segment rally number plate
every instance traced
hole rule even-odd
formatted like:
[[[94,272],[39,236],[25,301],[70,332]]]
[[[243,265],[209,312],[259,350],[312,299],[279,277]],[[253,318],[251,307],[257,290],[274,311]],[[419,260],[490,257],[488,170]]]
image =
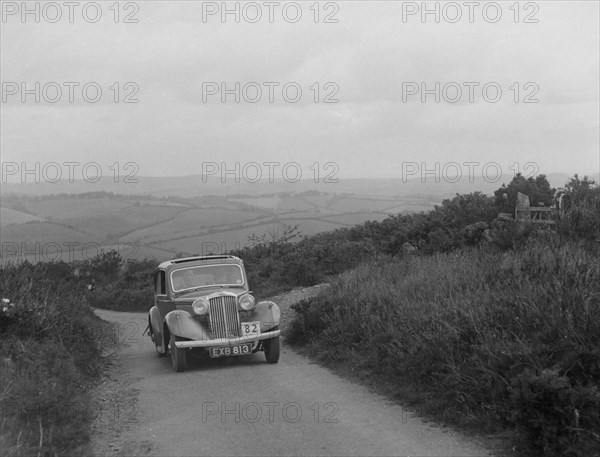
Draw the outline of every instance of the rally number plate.
[[[255,321],[257,322],[242,322],[241,324],[242,336],[258,336],[260,333],[260,321]]]

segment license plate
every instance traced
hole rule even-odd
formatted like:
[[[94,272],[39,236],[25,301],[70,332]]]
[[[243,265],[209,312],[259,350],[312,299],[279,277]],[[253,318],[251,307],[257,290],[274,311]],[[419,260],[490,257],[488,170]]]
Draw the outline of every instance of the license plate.
[[[258,321],[254,322],[242,322],[241,324],[242,336],[258,336],[260,333],[260,323],[261,322]]]
[[[251,354],[252,352],[252,344],[244,344],[240,345],[227,347],[209,347],[209,354],[211,358],[215,358],[229,356],[235,356]]]

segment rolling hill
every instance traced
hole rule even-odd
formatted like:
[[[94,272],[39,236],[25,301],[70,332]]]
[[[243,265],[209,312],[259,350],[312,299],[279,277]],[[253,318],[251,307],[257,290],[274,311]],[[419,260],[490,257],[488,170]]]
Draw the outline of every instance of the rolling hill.
[[[480,191],[490,194],[501,186],[500,182],[491,183],[478,178],[472,184],[464,180],[458,183],[412,180],[393,180],[349,179],[330,184],[301,181],[297,183],[275,182],[224,184],[215,178],[204,180],[199,176],[160,178],[140,177],[138,183],[99,182],[94,184],[76,181],[72,183],[2,184],[2,197],[0,209],[0,259],[25,258],[36,262],[35,246],[60,245],[72,256],[81,258],[98,249],[118,249],[125,258],[154,257],[164,259],[180,254],[187,255],[232,249],[245,246],[252,235],[269,235],[288,226],[298,226],[301,235],[306,236],[321,232],[363,223],[368,220],[380,221],[393,214],[427,211],[456,194]],[[556,174],[547,176],[553,187],[560,187],[569,179],[567,175]]]

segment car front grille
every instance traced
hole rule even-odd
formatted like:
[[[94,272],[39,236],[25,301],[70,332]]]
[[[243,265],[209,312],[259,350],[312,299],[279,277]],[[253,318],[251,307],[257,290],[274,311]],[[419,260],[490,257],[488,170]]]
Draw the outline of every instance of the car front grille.
[[[231,338],[240,336],[240,330],[239,317],[237,309],[237,299],[233,296],[221,296],[209,299],[209,309],[210,327],[213,338]]]

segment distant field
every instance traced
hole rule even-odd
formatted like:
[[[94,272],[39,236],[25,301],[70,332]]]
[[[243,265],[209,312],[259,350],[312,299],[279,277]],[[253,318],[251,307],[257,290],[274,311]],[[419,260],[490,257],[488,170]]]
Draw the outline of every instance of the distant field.
[[[277,210],[282,211],[305,211],[316,208],[318,206],[310,203],[303,198],[297,197],[282,197],[280,201],[276,208]]]
[[[313,219],[315,218],[320,219],[329,216],[343,214],[338,211],[333,210],[328,208],[316,208],[308,211],[291,212],[287,212],[278,214],[277,217],[281,218],[290,219],[292,218],[297,219]]]
[[[131,206],[131,204],[120,200],[108,198],[69,198],[67,199],[52,199],[37,201],[31,201],[27,203],[27,210],[44,218],[50,217],[56,220],[91,216],[108,213]]]
[[[0,226],[6,226],[12,224],[18,224],[25,223],[31,221],[39,221],[43,220],[40,217],[20,211],[15,210],[10,208],[0,207]]]
[[[108,238],[112,240],[140,228],[149,226],[172,219],[179,213],[186,210],[184,208],[168,206],[132,206],[102,214],[102,213],[74,218],[65,219],[64,222],[74,227],[77,227],[102,239]]]
[[[390,214],[396,214],[410,212],[417,212],[428,211],[434,208],[435,205],[433,203],[429,204],[425,202],[406,202],[401,204],[385,209],[386,212]]]
[[[366,213],[354,213],[342,214],[327,216],[323,216],[323,219],[329,221],[336,223],[350,225],[355,225],[363,223],[369,220],[381,221],[389,217],[389,213],[375,212],[372,213],[368,212]]]
[[[167,221],[145,228],[136,231],[123,238],[125,240],[139,240],[143,242],[168,239],[189,234],[194,234],[210,227],[237,224],[267,215],[267,213],[222,209],[205,208],[207,209],[193,209],[182,212]]]
[[[334,201],[327,206],[329,208],[348,213],[378,211],[383,211],[401,202],[397,200],[391,199],[374,199],[366,198],[344,197]]]
[[[268,197],[246,198],[241,198],[231,199],[231,201],[238,202],[248,205],[254,206],[258,208],[262,208],[270,210],[276,210],[281,201],[280,197],[275,196],[273,197]]]
[[[389,213],[379,212],[340,213],[326,208],[313,211],[308,211],[295,213],[287,213],[279,216],[278,221],[284,221],[289,225],[294,225],[298,223],[302,223],[307,220],[316,220],[326,222],[330,222],[339,225],[353,225],[360,224],[368,220],[382,220],[389,216]]]
[[[304,219],[300,220],[290,219],[283,219],[282,222],[286,225],[298,225],[299,233],[304,236],[308,236],[313,235],[320,232],[328,231],[337,229],[342,227],[342,225],[337,223],[324,220],[316,219]]]
[[[224,197],[212,196],[208,197],[196,197],[186,198],[186,201],[192,206],[198,208],[215,208],[237,210],[241,209],[242,204],[245,203],[245,199],[228,199]]]
[[[395,206],[401,203],[398,199],[369,197],[345,196],[336,197],[332,195],[319,195],[317,196],[263,197],[239,199],[234,200],[236,201],[278,212],[296,211],[300,212],[305,211],[313,211],[318,209],[341,213],[346,213],[350,212],[355,213],[359,212],[384,211],[388,208]]]
[[[297,196],[274,196],[272,197],[242,198],[231,200],[271,211],[283,212],[296,211],[307,211],[318,207],[321,205],[314,203],[303,197]]]
[[[32,222],[24,224],[12,225],[2,228],[1,238],[2,256],[4,261],[8,257],[21,257],[28,252],[30,257],[39,258],[43,260],[52,260],[52,257],[57,256],[56,260],[68,261],[69,252],[82,247],[87,243],[94,244],[100,242],[88,234],[49,222]]]
[[[332,230],[342,227],[338,224],[325,221],[305,219],[301,220],[291,220],[283,220],[275,224],[264,224],[237,230],[226,231],[194,237],[168,241],[151,245],[154,247],[166,250],[175,253],[181,252],[188,254],[206,254],[213,250],[220,252],[244,247],[247,243],[248,237],[254,234],[259,236],[263,234],[268,234],[270,230],[279,227],[281,231],[285,225],[298,225],[302,235],[310,235],[324,231]]]
[[[303,196],[303,199],[308,202],[318,207],[324,208],[329,202],[330,201],[335,198],[335,195],[331,194],[325,194],[323,195],[319,195]]]
[[[76,247],[65,253],[78,259],[94,256],[94,251],[79,252],[84,243],[91,243],[95,248],[117,249],[124,258],[148,258],[167,259],[180,252],[189,254],[228,250],[246,245],[249,236],[266,234],[275,227],[298,226],[301,235],[308,236],[321,232],[363,223],[368,220],[382,221],[391,213],[422,210],[431,208],[422,197],[400,200],[391,197],[321,194],[302,193],[295,195],[282,194],[271,197],[228,198],[220,196],[195,197],[188,199],[174,197],[155,199],[139,196],[110,196],[87,198],[71,198],[21,199],[6,203],[21,206],[24,212],[6,206],[1,208],[2,239],[13,256],[14,244],[26,243],[25,249],[34,249],[36,244],[60,243],[77,243]],[[40,254],[34,252],[27,256],[33,262]],[[134,248],[127,243],[136,243]]]

